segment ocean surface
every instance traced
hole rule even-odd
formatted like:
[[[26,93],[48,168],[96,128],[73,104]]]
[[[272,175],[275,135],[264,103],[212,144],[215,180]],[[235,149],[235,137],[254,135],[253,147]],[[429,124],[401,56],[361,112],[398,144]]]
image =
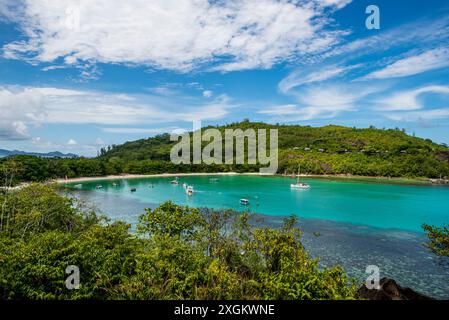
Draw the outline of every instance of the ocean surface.
[[[98,209],[112,219],[126,221],[135,226],[139,215],[147,208],[153,208],[164,201],[171,200],[178,204],[196,207],[227,208],[243,211],[250,211],[262,219],[264,224],[274,226],[281,224],[284,216],[298,215],[300,228],[304,231],[303,242],[313,257],[320,257],[321,266],[342,265],[349,275],[362,282],[366,279],[365,269],[369,265],[379,265],[381,276],[391,276],[401,284],[437,298],[449,299],[449,260],[435,256],[423,245],[426,239],[421,227],[423,223],[438,225],[449,223],[449,187],[443,186],[386,184],[377,182],[359,182],[334,179],[301,178],[312,187],[307,190],[294,190],[289,186],[296,181],[289,177],[238,176],[179,176],[179,185],[169,184],[173,178],[162,177],[99,181],[65,184],[72,194],[95,205]],[[183,183],[193,186],[195,191],[194,196],[188,196],[183,187]],[[241,198],[249,199],[250,204],[244,207],[239,203]]]

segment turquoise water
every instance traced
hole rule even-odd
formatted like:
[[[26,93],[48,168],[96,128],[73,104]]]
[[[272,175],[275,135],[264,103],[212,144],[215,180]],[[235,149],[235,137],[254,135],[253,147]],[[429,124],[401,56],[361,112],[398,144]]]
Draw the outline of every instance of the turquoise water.
[[[111,181],[82,182],[82,190],[91,190],[113,196],[136,200],[149,204],[158,204],[167,200],[171,200],[178,204],[197,207],[230,208],[237,210],[246,210],[270,216],[284,216],[294,214],[301,218],[311,218],[335,221],[386,229],[394,229],[418,232],[422,232],[421,225],[425,223],[439,225],[449,222],[449,188],[445,186],[394,185],[366,182],[355,182],[319,179],[301,179],[311,185],[310,190],[292,190],[290,186],[294,179],[282,177],[240,176],[225,176],[213,177],[216,181],[211,180],[211,176],[186,176],[179,179],[180,183],[177,187],[168,183],[174,178],[145,178]],[[182,183],[194,186],[195,192],[194,196],[186,196]],[[250,200],[250,206],[243,206],[238,202],[242,197]],[[102,185],[103,189],[94,189],[98,184]],[[131,192],[130,188],[137,188],[136,192]],[[117,187],[112,186],[115,181]]]
[[[170,185],[171,178],[152,178],[88,182],[82,183],[81,188],[73,188],[75,183],[67,185],[73,191],[73,195],[94,204],[99,210],[113,219],[129,222],[134,227],[145,208],[156,208],[162,201],[171,200],[179,204],[201,207],[226,208],[253,211],[259,223],[275,227],[280,225],[284,217],[293,214],[299,215],[299,226],[303,232],[302,242],[311,256],[319,257],[321,266],[341,265],[348,274],[363,283],[367,276],[365,270],[367,265],[378,265],[382,276],[392,277],[399,283],[436,298],[449,299],[449,259],[438,258],[425,247],[426,238],[420,226],[424,222],[437,225],[449,222],[449,187],[438,186],[389,185],[385,184],[321,179],[303,179],[313,187],[309,190],[290,190],[290,184],[296,180],[281,177],[237,176],[191,176],[181,177],[179,186]],[[192,198],[185,194],[182,183],[193,185],[196,191]],[[239,204],[241,198],[250,199],[250,206],[246,207]],[[95,189],[98,184],[102,185],[103,189]],[[131,192],[130,188],[136,188],[136,192]]]

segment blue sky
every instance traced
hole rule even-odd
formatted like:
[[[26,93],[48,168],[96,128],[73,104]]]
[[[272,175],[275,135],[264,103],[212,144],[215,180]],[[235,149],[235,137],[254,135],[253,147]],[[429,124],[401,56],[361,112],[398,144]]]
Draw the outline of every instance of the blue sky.
[[[201,120],[203,125],[228,123],[246,118],[257,121],[318,126],[332,124],[362,127],[404,127],[408,133],[449,144],[449,3],[443,0],[415,1],[314,0],[290,1],[262,0],[223,1],[185,0],[122,1],[112,4],[112,0],[71,1],[22,1],[0,0],[0,148],[42,152],[57,150],[91,156],[102,146],[120,143],[178,129],[192,129],[192,120]],[[367,5],[376,4],[380,10],[380,30],[368,30],[365,25]]]

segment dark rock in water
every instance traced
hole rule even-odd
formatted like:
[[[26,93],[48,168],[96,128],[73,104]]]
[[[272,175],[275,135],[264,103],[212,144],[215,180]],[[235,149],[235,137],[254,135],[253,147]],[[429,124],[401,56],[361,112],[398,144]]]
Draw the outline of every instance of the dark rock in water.
[[[380,280],[380,289],[368,289],[365,284],[358,289],[357,294],[359,298],[371,300],[434,300],[434,298],[424,295],[413,290],[409,288],[404,288],[397,284],[395,280],[385,277]]]

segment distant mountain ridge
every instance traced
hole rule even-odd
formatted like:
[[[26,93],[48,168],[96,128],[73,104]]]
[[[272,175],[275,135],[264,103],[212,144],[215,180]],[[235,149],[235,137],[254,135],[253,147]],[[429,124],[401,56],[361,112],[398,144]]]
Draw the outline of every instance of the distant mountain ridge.
[[[0,157],[5,157],[19,155],[29,155],[38,157],[51,158],[76,158],[79,156],[78,155],[71,153],[64,154],[64,153],[57,151],[45,153],[33,152],[28,152],[16,150],[10,151],[11,150],[0,149]]]

